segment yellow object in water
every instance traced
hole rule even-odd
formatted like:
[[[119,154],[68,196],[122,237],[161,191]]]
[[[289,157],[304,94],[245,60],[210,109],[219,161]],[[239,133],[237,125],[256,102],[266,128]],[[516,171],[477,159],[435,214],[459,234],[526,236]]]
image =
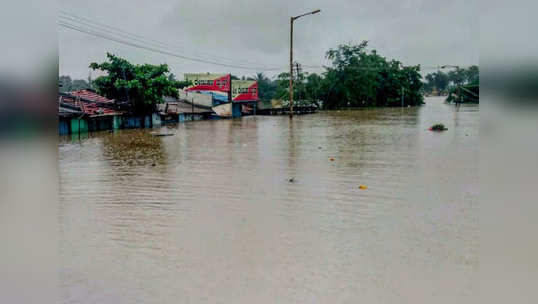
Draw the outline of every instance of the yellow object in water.
[[[363,190],[367,189],[367,186],[363,185],[359,185],[359,187],[358,188]]]

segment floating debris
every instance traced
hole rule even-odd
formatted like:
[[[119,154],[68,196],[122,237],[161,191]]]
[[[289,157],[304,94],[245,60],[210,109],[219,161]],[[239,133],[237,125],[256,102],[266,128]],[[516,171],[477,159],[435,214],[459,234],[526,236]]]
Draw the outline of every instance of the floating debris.
[[[168,136],[172,136],[175,134],[173,133],[151,133],[152,136],[159,137]]]
[[[288,179],[289,182],[293,182],[296,180],[292,177]]]
[[[335,159],[331,157],[330,159],[329,157],[329,161],[334,161]]]
[[[359,185],[358,188],[362,190],[364,190],[368,188],[366,185]]]
[[[436,123],[438,124],[435,124],[431,127],[428,129],[431,131],[445,131],[449,129],[447,128],[446,128],[444,124],[440,123]]]

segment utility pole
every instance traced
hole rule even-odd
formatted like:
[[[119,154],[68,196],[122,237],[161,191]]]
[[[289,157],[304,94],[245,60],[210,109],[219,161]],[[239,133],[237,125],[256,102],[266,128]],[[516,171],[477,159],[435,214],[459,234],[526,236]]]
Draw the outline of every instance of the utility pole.
[[[232,78],[230,73],[229,84],[229,90],[228,99],[229,103],[232,103]]]
[[[293,17],[290,18],[290,62],[289,60],[290,68],[290,77],[289,88],[290,108],[290,118],[293,118],[293,22],[297,19],[304,16],[311,15],[321,12],[320,11],[319,9],[314,11]]]
[[[233,115],[233,98],[232,93],[233,95],[232,88],[232,76],[230,73],[229,84],[229,91],[228,100],[230,104],[230,114],[232,119],[234,118]]]
[[[289,103],[290,109],[290,119],[293,118],[293,25],[294,17],[291,17],[290,22],[290,74],[289,91],[289,95],[290,105]]]

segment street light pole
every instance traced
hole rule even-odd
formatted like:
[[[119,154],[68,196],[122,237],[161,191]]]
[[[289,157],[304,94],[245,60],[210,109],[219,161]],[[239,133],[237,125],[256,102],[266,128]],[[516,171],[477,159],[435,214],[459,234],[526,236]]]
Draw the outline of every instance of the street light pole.
[[[312,15],[320,12],[320,10],[319,9],[314,11],[290,18],[290,72],[289,92],[290,104],[290,118],[293,118],[293,24],[294,20],[307,15]]]
[[[290,20],[290,63],[289,61],[290,67],[290,73],[289,86],[290,114],[290,119],[293,118],[293,25],[294,17],[291,17]]]

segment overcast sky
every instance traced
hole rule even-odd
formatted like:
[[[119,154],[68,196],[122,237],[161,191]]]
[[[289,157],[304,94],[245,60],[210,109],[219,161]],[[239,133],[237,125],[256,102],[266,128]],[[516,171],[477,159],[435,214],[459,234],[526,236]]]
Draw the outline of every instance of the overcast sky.
[[[280,0],[158,0],[154,1],[140,0],[60,0],[60,11],[80,16],[142,36],[148,40],[166,43],[174,53],[201,59],[235,65],[248,66],[260,71],[275,67],[285,71],[289,61],[289,17],[320,8],[321,13],[296,20],[294,28],[294,59],[304,65],[319,66],[329,64],[324,57],[325,52],[341,43],[369,40],[370,49],[375,49],[383,56],[401,61],[406,65],[420,64],[425,67],[425,72],[433,71],[427,67],[447,64],[468,66],[479,62],[479,27],[476,0],[469,0],[316,0],[302,1]],[[87,67],[91,61],[104,61],[106,52],[110,52],[136,63],[166,63],[181,80],[184,72],[229,72],[239,75],[254,75],[257,70],[247,70],[191,61],[152,52],[59,27],[59,71],[61,75],[70,75],[74,78],[87,78],[91,70]],[[322,72],[318,67],[305,70],[313,72]],[[272,71],[265,74],[274,75],[279,72]],[[123,39],[133,40],[122,34]],[[150,45],[137,40],[138,44]]]

